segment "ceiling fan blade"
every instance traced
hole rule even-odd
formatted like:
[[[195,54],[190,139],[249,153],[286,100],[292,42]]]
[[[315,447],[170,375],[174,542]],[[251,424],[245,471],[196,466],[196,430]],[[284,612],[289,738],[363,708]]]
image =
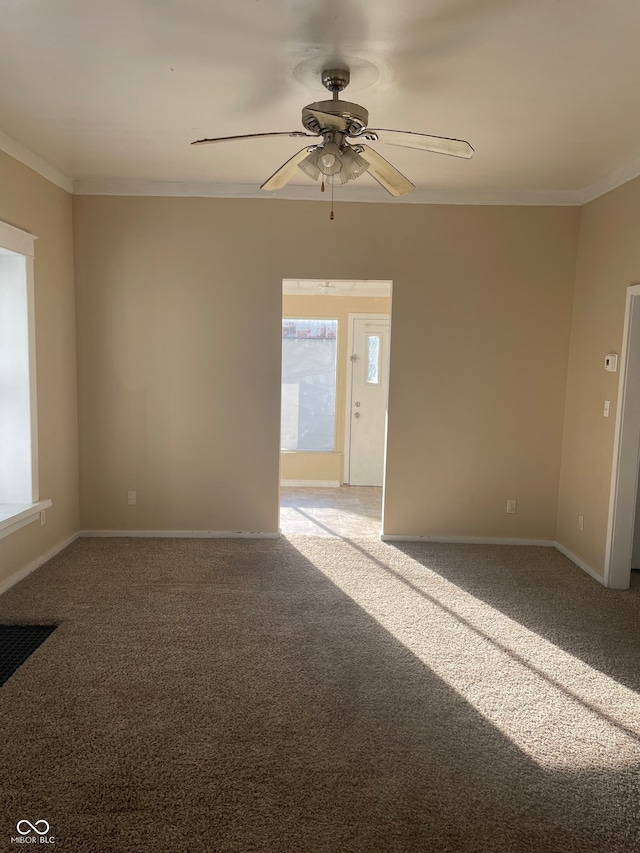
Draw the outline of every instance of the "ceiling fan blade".
[[[298,172],[298,164],[308,155],[309,148],[305,147],[295,154],[288,160],[272,175],[259,187],[264,190],[271,191],[283,188]]]
[[[321,127],[329,127],[341,131],[345,131],[347,128],[347,123],[343,117],[311,109],[305,108],[305,112],[314,116]]]
[[[194,141],[190,145],[197,145],[233,141],[248,139],[289,136],[287,137],[301,137],[318,138],[317,136],[300,131],[294,131],[290,132],[261,133],[253,134],[248,134],[236,136],[213,138],[206,138]]]
[[[382,143],[423,150],[469,159],[473,156],[474,150],[469,143],[463,140],[428,135],[414,132],[367,128],[357,137],[352,141],[357,142],[360,138],[369,141],[378,141]]]
[[[363,157],[369,164],[368,173],[385,189],[393,196],[398,196],[407,194],[414,190],[415,186],[384,158],[377,151],[366,145],[362,145],[358,144],[358,148],[362,149]]]

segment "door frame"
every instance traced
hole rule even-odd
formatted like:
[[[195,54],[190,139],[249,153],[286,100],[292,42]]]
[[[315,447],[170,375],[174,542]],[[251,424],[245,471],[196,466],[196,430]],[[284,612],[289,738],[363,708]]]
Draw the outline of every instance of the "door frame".
[[[353,344],[353,321],[359,319],[377,321],[389,320],[389,350],[387,357],[390,365],[391,335],[391,313],[349,313],[347,321],[348,326],[347,335],[346,366],[345,421],[343,461],[343,482],[348,485],[350,473],[351,427],[351,412],[353,400],[352,385],[353,363],[351,359]],[[387,389],[387,398],[384,409],[388,412],[388,407],[390,376],[390,371],[388,368]],[[386,457],[387,432],[385,427],[384,445]],[[383,470],[383,489],[386,472]]]
[[[640,351],[640,284],[627,287],[616,417],[611,485],[605,554],[604,583],[607,588],[628,589],[630,582],[631,559],[633,544],[640,461],[640,359],[636,356]]]

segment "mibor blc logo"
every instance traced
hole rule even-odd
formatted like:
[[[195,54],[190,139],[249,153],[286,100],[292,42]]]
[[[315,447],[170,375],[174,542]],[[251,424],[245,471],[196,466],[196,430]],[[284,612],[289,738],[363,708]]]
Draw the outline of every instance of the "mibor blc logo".
[[[20,819],[16,825],[17,836],[11,838],[11,844],[55,844],[54,835],[49,835],[50,829],[50,825],[45,819],[39,819],[34,822],[24,819]]]

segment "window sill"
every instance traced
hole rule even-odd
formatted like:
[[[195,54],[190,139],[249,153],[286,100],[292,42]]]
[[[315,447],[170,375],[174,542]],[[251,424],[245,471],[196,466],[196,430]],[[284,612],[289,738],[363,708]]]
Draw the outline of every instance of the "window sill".
[[[0,504],[0,539],[35,521],[41,512],[52,506],[52,501],[48,499],[28,504]]]

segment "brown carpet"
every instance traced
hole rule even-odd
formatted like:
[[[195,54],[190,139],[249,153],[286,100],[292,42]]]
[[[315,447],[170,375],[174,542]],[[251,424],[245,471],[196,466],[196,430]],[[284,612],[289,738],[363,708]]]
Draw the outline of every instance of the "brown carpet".
[[[81,539],[0,598],[0,623],[59,623],[59,627],[0,689],[0,850],[25,849],[12,842],[18,821],[47,821],[57,850],[89,852],[206,851],[224,853],[388,853],[398,851],[476,853],[628,853],[640,849],[640,583],[627,592],[607,592],[551,548],[388,544],[302,537],[278,541]]]

